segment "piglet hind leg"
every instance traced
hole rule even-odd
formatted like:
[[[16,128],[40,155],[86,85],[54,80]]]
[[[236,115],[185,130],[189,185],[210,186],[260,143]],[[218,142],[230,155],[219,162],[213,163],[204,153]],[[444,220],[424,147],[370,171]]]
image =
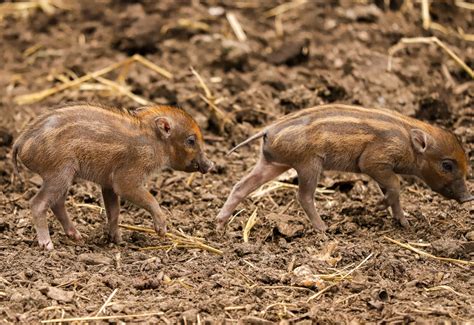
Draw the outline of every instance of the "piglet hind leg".
[[[65,200],[66,196],[64,194],[57,202],[50,207],[56,217],[60,222],[67,236],[76,241],[81,241],[82,237],[78,230],[76,228],[74,224],[69,217],[66,210],[65,205]]]
[[[155,198],[150,194],[142,184],[131,183],[127,178],[131,178],[130,174],[118,177],[114,182],[114,192],[125,199],[148,211],[152,216],[155,230],[159,235],[163,236],[167,233],[166,224],[166,217]]]
[[[112,188],[102,188],[102,195],[106,212],[107,218],[107,235],[110,241],[117,244],[121,243],[122,239],[120,231],[118,226],[119,222],[119,217],[120,205],[119,198]]]
[[[318,213],[315,206],[314,199],[314,195],[320,175],[322,171],[322,164],[319,160],[310,164],[297,168],[299,188],[298,189],[298,199],[302,207],[311,221],[313,227],[318,230],[324,232],[327,228],[327,226],[321,218]]]
[[[75,229],[74,226],[67,215],[64,206],[64,199],[67,189],[72,181],[72,176],[67,173],[63,173],[62,175],[55,175],[51,177],[47,177],[43,176],[43,184],[39,191],[30,201],[33,221],[34,226],[36,230],[38,243],[40,247],[51,251],[54,247],[49,232],[47,218],[47,212],[49,208],[52,208],[56,216],[62,224],[66,232],[71,229]]]
[[[217,220],[217,230],[219,231],[223,230],[236,206],[252,192],[265,183],[281,174],[290,168],[289,166],[267,162],[264,157],[261,157],[250,173],[247,175],[235,185],[221,210],[216,218]]]

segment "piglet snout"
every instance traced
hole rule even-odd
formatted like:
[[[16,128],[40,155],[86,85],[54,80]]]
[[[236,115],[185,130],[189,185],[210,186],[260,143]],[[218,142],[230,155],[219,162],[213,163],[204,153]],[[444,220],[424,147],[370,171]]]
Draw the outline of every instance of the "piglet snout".
[[[209,172],[214,169],[214,165],[216,165],[212,161],[206,158],[205,158],[199,162],[199,171],[204,174],[208,173]]]
[[[470,201],[474,201],[474,195],[470,194],[468,194],[458,199],[458,202],[461,203],[465,203]]]

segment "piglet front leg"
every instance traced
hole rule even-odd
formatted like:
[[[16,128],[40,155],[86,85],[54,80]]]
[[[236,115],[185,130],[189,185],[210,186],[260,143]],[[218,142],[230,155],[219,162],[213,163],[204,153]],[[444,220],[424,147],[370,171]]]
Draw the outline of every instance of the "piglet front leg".
[[[384,196],[380,203],[379,202],[378,210],[386,209],[386,208],[390,207],[394,218],[397,219],[404,228],[409,228],[409,223],[405,216],[404,212],[401,205],[399,196],[400,190],[400,183],[398,178],[394,172],[389,170],[377,170],[370,173],[366,173],[370,176],[378,183],[380,189]]]
[[[114,192],[125,199],[148,211],[151,215],[153,219],[155,231],[161,236],[165,235],[167,231],[166,222],[166,217],[155,198],[150,194],[142,184],[132,184],[128,181],[122,182],[118,179],[114,184]]]

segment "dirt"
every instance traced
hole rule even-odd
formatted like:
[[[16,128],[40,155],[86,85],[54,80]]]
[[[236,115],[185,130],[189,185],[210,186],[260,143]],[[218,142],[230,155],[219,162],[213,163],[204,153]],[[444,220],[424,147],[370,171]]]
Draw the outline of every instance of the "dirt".
[[[453,130],[463,141],[472,163],[474,155],[473,117],[474,89],[469,75],[435,45],[413,45],[395,54],[392,71],[387,71],[388,49],[403,37],[436,35],[473,68],[474,49],[471,43],[456,36],[423,30],[420,5],[412,0],[412,8],[402,1],[309,1],[282,14],[283,35],[276,34],[275,19],[264,15],[282,1],[102,1],[69,3],[49,14],[39,9],[0,19],[0,110],[0,256],[0,323],[36,323],[45,319],[94,316],[116,288],[115,295],[100,315],[128,315],[156,312],[163,314],[126,320],[130,322],[233,323],[265,324],[271,322],[335,323],[364,322],[465,321],[474,319],[474,286],[473,267],[420,256],[385,239],[392,238],[438,256],[474,261],[473,204],[460,205],[442,198],[416,179],[404,178],[402,198],[412,228],[403,230],[387,212],[374,210],[379,197],[374,183],[364,176],[327,172],[320,183],[329,191],[317,195],[317,206],[330,229],[324,235],[313,230],[296,200],[294,188],[287,186],[257,198],[248,198],[238,209],[245,209],[232,221],[224,235],[216,232],[214,219],[233,185],[252,167],[257,158],[258,144],[245,147],[228,158],[225,151],[280,115],[314,105],[335,102],[377,107],[387,107]],[[206,243],[223,251],[222,256],[197,249],[139,250],[144,247],[170,244],[169,240],[140,232],[124,230],[124,245],[107,244],[104,234],[105,215],[101,208],[100,189],[95,184],[80,181],[70,189],[67,207],[80,232],[87,237],[82,243],[74,243],[65,236],[57,221],[48,216],[55,251],[43,252],[37,246],[28,203],[42,182],[37,176],[22,168],[23,183],[14,179],[10,154],[12,141],[33,117],[60,103],[72,101],[102,102],[132,108],[140,105],[128,98],[109,91],[73,87],[36,103],[22,106],[15,104],[14,97],[62,84],[61,77],[80,76],[120,61],[136,52],[173,73],[171,81],[144,67],[132,66],[125,81],[133,93],[157,103],[179,105],[198,119],[207,138],[207,153],[218,163],[214,173],[196,176],[190,184],[189,174],[167,170],[159,173],[147,183],[151,192],[169,212],[169,229],[204,238]],[[432,20],[454,30],[474,33],[473,11],[454,6],[453,1],[432,3]],[[217,106],[233,121],[224,126],[199,95],[203,93],[189,66],[194,67],[205,80],[216,99]],[[122,201],[121,217],[124,224],[152,227],[151,217],[137,207]],[[238,42],[224,14],[234,12],[248,38],[246,42]],[[258,217],[247,244],[243,242],[243,227],[256,208]],[[339,278],[363,262],[361,266],[343,279]],[[319,291],[326,290],[314,300],[307,300]],[[117,72],[105,76],[114,80]],[[472,180],[467,185],[474,191]]]

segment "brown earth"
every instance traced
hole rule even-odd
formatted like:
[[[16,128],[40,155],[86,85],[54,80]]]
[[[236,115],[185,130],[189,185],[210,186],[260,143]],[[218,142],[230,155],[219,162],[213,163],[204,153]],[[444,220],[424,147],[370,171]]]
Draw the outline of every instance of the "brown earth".
[[[330,228],[326,234],[314,232],[296,201],[294,188],[281,188],[261,197],[248,199],[239,208],[245,209],[228,227],[225,236],[216,232],[214,218],[234,183],[256,162],[258,147],[256,143],[227,158],[226,150],[281,114],[322,103],[336,102],[391,108],[454,130],[464,142],[472,162],[474,143],[473,115],[474,87],[469,75],[435,45],[411,45],[395,55],[392,72],[387,72],[388,49],[403,37],[429,36],[433,33],[423,29],[419,4],[412,1],[400,7],[401,1],[309,1],[282,14],[283,35],[276,34],[275,19],[264,14],[282,1],[98,1],[68,3],[50,13],[37,9],[0,19],[0,114],[0,323],[30,323],[53,318],[94,316],[114,289],[119,289],[101,315],[120,315],[159,312],[163,315],[136,318],[135,322],[244,322],[256,324],[286,320],[324,323],[357,322],[408,322],[426,320],[474,320],[474,281],[472,265],[459,265],[417,255],[387,240],[384,235],[436,255],[474,261],[474,207],[445,200],[417,180],[404,179],[402,198],[412,228],[403,230],[387,212],[374,211],[378,195],[374,184],[366,176],[326,173],[320,184],[333,192],[317,195],[317,205]],[[25,184],[13,180],[13,168],[10,158],[11,142],[30,119],[51,107],[67,101],[97,101],[133,108],[139,104],[110,90],[91,90],[96,82],[60,92],[38,103],[17,106],[13,97],[52,87],[75,75],[80,76],[119,61],[136,52],[173,73],[171,81],[141,66],[132,66],[125,81],[134,93],[157,103],[178,104],[195,116],[205,131],[209,155],[218,163],[215,171],[207,176],[198,175],[189,183],[189,173],[162,171],[148,183],[152,193],[170,213],[169,228],[204,239],[208,244],[225,252],[221,256],[197,249],[139,250],[148,246],[168,245],[170,241],[148,234],[124,230],[125,245],[108,245],[103,234],[104,220],[98,186],[83,181],[73,185],[66,205],[81,233],[88,237],[80,244],[69,241],[52,215],[49,220],[55,251],[45,252],[38,249],[27,202],[37,190],[41,179],[22,168]],[[452,0],[431,5],[432,20],[446,27],[474,33],[473,11],[455,6]],[[199,71],[215,96],[217,105],[235,122],[223,128],[199,95],[203,92],[189,66]],[[473,68],[474,46],[459,37],[434,32]],[[125,202],[121,209],[122,223],[151,227],[151,218],[143,211]],[[223,11],[235,13],[249,40],[238,43]],[[249,216],[257,208],[257,223],[250,233],[250,241],[244,244],[242,231]],[[340,283],[321,275],[349,272],[371,254],[370,258]],[[309,297],[333,284],[321,296],[308,302]],[[116,72],[105,77],[115,79]]]

